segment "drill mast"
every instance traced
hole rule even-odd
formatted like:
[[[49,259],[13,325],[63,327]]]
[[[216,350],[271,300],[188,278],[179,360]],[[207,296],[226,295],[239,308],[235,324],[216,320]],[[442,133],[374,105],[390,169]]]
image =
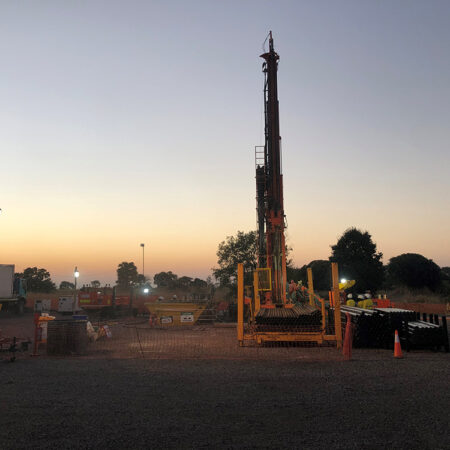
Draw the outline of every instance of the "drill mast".
[[[261,55],[264,60],[263,71],[265,77],[264,90],[265,134],[264,159],[264,165],[257,163],[256,172],[258,229],[258,266],[271,268],[272,286],[271,301],[276,304],[286,304],[286,260],[284,231],[285,227],[285,218],[283,202],[283,180],[281,162],[281,139],[279,129],[279,109],[277,87],[277,72],[279,56],[274,50],[272,32],[269,32],[269,51]]]

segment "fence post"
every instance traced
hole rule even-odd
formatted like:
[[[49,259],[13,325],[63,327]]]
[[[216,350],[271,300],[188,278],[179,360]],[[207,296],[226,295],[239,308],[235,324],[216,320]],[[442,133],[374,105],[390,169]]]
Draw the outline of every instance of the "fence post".
[[[260,304],[259,287],[259,283],[258,272],[255,270],[253,274],[254,294],[254,303],[255,307],[254,308],[254,312],[255,316],[257,315],[260,309]]]
[[[39,321],[40,313],[35,312],[34,315],[34,323],[35,327],[34,331],[34,335],[33,352],[31,356],[38,356],[38,348],[40,339],[39,334],[40,331],[41,333],[41,330],[39,330]]]
[[[244,317],[244,279],[243,264],[239,262],[238,267],[238,306],[237,317],[238,321],[237,328],[237,334],[240,347],[243,346],[244,330],[244,325],[243,321]]]
[[[332,269],[332,276],[333,290],[334,302],[335,322],[335,326],[336,346],[338,350],[342,347],[342,335],[341,322],[340,303],[339,282],[338,269],[338,265],[335,261],[331,263]]]
[[[314,304],[314,294],[313,277],[312,268],[308,267],[310,268],[307,268],[307,274],[308,288],[309,298],[309,302],[311,306]]]
[[[444,316],[441,316],[442,321],[442,325],[444,341],[444,345],[445,351],[448,353],[450,351],[449,344],[449,339],[448,332],[446,315],[442,315]]]

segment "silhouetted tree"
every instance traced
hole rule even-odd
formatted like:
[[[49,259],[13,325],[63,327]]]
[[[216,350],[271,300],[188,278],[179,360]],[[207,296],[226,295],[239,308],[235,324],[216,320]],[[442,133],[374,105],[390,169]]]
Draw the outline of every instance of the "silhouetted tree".
[[[450,267],[442,267],[441,270],[441,278],[444,280],[450,281]]]
[[[166,272],[161,272],[157,274],[154,275],[154,283],[159,287],[166,287],[173,288],[177,286],[177,284],[178,276],[170,271]]]
[[[50,274],[45,268],[30,267],[25,269],[23,273],[17,274],[18,277],[26,280],[26,284],[28,292],[44,292],[46,293],[51,292],[56,289],[56,285],[52,282]]]
[[[257,261],[257,235],[255,231],[246,232],[238,231],[236,236],[228,236],[225,241],[222,241],[219,245],[217,253],[219,267],[212,269],[214,277],[219,281],[220,285],[225,286],[235,286],[237,282],[237,267],[238,263],[243,263],[246,274],[246,283],[252,283],[252,278],[251,274],[256,267]]]
[[[297,282],[301,280],[303,282],[304,280],[302,275],[307,272],[302,269],[307,266],[303,266],[302,268],[295,267],[291,265],[287,265],[287,280],[289,283],[292,279],[296,282]]]
[[[59,286],[59,289],[63,290],[72,289],[72,291],[75,287],[75,284],[71,282],[67,281],[62,281]]]
[[[191,284],[193,280],[191,277],[183,276],[179,278],[178,279],[177,286],[181,288],[188,288]]]
[[[192,287],[199,288],[206,288],[208,285],[209,284],[205,281],[201,279],[197,278],[193,279],[190,284]]]
[[[307,285],[307,268],[311,268],[313,275],[313,285],[315,291],[328,291],[331,287],[331,266],[330,261],[324,260],[312,260],[309,264],[305,265],[299,270],[298,275],[298,279],[294,278],[294,281],[298,281],[301,280],[306,287]]]
[[[150,278],[145,276],[141,274],[138,274],[137,279],[137,283],[140,285],[150,285]]]
[[[382,253],[377,251],[376,244],[372,241],[372,237],[367,231],[363,232],[355,228],[348,228],[339,239],[336,245],[331,246],[332,250],[332,254],[329,259],[339,264],[339,274],[341,278],[352,279],[356,280],[356,284],[355,288],[360,292],[367,290],[374,291],[381,287],[384,277],[384,271],[382,261]]]
[[[426,287],[435,291],[441,282],[441,268],[431,260],[419,254],[411,253],[407,253],[391,258],[387,267],[387,273],[389,282],[395,285],[403,285],[414,289]]]
[[[94,281],[90,281],[92,282],[90,283],[93,288],[98,288],[102,285],[101,284],[99,280],[92,280]]]
[[[121,287],[128,287],[132,286],[138,282],[138,274],[136,265],[132,262],[123,262],[118,265],[117,272],[117,284]]]

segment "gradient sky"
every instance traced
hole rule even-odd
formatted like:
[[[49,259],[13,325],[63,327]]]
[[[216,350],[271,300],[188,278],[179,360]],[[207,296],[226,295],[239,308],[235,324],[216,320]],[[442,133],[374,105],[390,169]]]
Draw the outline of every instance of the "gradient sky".
[[[385,259],[407,252],[419,252],[442,266],[450,264],[450,129],[450,1],[88,1],[5,1],[0,2],[0,139],[2,175],[0,179],[0,263],[15,263],[19,271],[29,266],[47,267],[55,281],[71,280],[74,266],[79,267],[81,284],[96,280],[113,283],[118,262],[135,261],[141,271],[141,241],[146,244],[146,275],[169,269],[180,275],[207,277],[215,264],[218,243],[239,230],[255,230],[254,146],[263,143],[262,44],[269,30],[273,30],[276,49],[280,55],[279,94],[288,242],[296,265],[330,256],[330,246],[351,225],[370,231]]]

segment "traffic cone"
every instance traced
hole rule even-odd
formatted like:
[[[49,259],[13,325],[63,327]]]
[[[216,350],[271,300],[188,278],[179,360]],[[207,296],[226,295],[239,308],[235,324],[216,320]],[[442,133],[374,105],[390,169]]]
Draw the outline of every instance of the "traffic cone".
[[[394,358],[403,358],[402,353],[400,341],[399,337],[398,332],[399,331],[395,330],[394,350]]]
[[[352,351],[352,346],[353,334],[351,318],[349,313],[346,313],[346,318],[347,322],[346,326],[344,342],[343,349],[343,353],[345,360],[349,360],[351,359]]]

